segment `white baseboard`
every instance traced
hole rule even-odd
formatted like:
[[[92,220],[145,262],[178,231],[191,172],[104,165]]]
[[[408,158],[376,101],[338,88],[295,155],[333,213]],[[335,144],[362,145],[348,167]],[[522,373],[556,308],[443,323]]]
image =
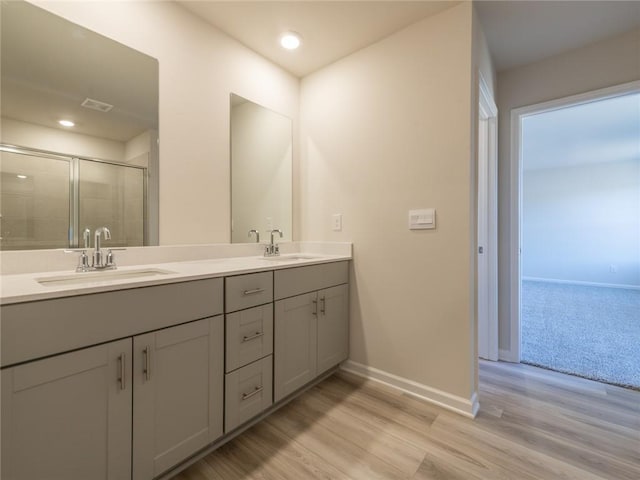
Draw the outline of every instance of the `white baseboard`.
[[[519,363],[519,359],[514,356],[510,350],[507,350],[499,349],[499,360],[514,363]]]
[[[603,283],[595,282],[580,281],[570,280],[554,279],[533,277],[527,277],[523,276],[521,280],[524,280],[551,283],[572,285],[614,288],[636,290],[640,290],[640,286],[635,285]]]
[[[424,400],[449,410],[470,418],[475,418],[479,408],[477,393],[475,391],[470,399],[465,398],[448,393],[378,369],[348,360],[341,365],[341,369],[354,374],[386,385],[418,397]]]

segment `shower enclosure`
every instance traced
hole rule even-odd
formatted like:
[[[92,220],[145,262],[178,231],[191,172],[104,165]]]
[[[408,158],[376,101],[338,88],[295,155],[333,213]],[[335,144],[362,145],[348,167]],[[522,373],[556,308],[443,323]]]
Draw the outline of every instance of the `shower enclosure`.
[[[103,226],[109,226],[112,236],[109,246],[143,246],[146,239],[146,210],[147,168],[134,165],[105,161],[0,144],[0,250],[14,250],[82,247],[82,232],[86,227],[91,230]]]

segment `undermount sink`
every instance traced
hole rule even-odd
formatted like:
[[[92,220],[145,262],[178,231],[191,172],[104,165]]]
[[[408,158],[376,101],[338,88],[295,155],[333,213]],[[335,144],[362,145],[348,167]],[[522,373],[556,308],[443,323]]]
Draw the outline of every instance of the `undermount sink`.
[[[115,280],[120,280],[171,274],[176,273],[172,271],[154,268],[146,268],[148,269],[126,270],[114,270],[76,273],[65,275],[48,277],[36,278],[37,282],[44,286],[53,286],[76,285],[97,282]]]
[[[319,257],[314,256],[304,255],[297,255],[293,254],[295,255],[290,255],[274,256],[262,257],[266,260],[273,261],[285,261],[306,260],[310,260],[318,258]]]

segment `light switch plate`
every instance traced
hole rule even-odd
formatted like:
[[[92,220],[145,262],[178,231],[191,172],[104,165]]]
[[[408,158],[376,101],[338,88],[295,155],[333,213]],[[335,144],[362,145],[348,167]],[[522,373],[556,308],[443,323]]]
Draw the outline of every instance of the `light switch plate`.
[[[430,209],[410,210],[409,212],[408,221],[410,230],[431,229],[435,229],[436,221],[436,214],[434,208],[428,208]]]
[[[335,231],[341,231],[342,229],[342,214],[335,214],[333,215],[332,216],[332,230]]]

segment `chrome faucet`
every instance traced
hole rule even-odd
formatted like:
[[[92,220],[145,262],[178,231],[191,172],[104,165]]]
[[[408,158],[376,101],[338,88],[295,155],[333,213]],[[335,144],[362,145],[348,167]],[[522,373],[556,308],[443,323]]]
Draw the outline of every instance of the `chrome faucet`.
[[[65,249],[64,252],[69,253],[79,252],[81,253],[76,270],[78,272],[85,272],[99,270],[107,270],[116,269],[114,250],[126,250],[126,248],[108,248],[106,256],[101,248],[101,238],[104,234],[104,240],[111,240],[111,231],[106,227],[102,227],[95,230],[94,235],[94,251],[92,257],[92,262],[89,266],[89,258],[86,251],[90,248],[90,239],[91,233],[88,227],[84,229],[83,234],[84,248],[74,249]]]
[[[254,229],[250,229],[248,233],[248,237],[250,238],[252,234],[255,234],[256,238],[256,243],[259,243],[260,241],[260,235],[258,231]]]
[[[275,229],[270,231],[270,244],[265,245],[265,251],[264,256],[276,256],[280,255],[279,249],[279,245],[274,243],[274,233],[278,233],[281,239],[283,236],[283,232],[279,229]]]
[[[93,262],[92,267],[95,269],[110,269],[115,268],[115,264],[113,262],[113,256],[110,250],[107,252],[106,259],[101,249],[101,235],[104,234],[104,240],[111,240],[111,235],[110,230],[106,227],[100,227],[94,231],[94,245]]]

